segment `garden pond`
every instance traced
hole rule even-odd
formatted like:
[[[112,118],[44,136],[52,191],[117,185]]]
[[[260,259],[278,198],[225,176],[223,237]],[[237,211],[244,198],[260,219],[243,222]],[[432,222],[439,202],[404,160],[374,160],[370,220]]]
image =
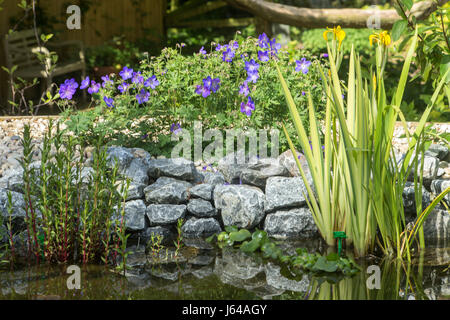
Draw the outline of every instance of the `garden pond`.
[[[263,258],[260,253],[248,254],[238,249],[227,247],[219,249],[201,240],[188,240],[180,253],[176,262],[171,257],[173,252],[146,253],[143,246],[130,248],[134,252],[129,255],[127,264],[130,268],[124,276],[99,265],[88,265],[81,268],[81,288],[77,290],[69,290],[67,284],[71,274],[67,273],[67,265],[24,267],[0,271],[0,299],[32,299],[43,300],[66,299],[86,299],[119,300],[123,299],[166,300],[233,300],[286,299],[303,300],[313,299],[324,300],[367,300],[422,299],[443,300],[450,299],[450,248],[430,248],[421,254],[413,257],[411,264],[379,259],[374,256],[356,260],[362,271],[351,277],[333,274],[316,274],[296,272],[277,262]],[[325,248],[319,240],[312,241],[298,241],[280,242],[279,246],[286,252],[293,252],[295,248],[304,247],[310,252],[327,253]]]

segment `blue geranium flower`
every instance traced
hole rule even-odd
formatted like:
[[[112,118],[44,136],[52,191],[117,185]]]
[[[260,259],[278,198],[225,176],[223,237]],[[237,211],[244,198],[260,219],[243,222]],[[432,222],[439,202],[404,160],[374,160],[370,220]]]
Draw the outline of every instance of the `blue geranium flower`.
[[[243,102],[241,104],[241,112],[245,114],[250,117],[255,109],[255,105],[253,101],[249,95],[248,98],[247,103]]]
[[[61,84],[59,92],[61,98],[71,100],[77,89],[79,85],[78,84],[75,80],[75,79],[71,78],[73,79],[68,79],[62,84]]]
[[[92,95],[94,93],[98,93],[99,89],[100,89],[101,85],[100,83],[96,83],[95,81],[91,81],[91,87],[88,88],[88,93]]]
[[[255,73],[257,73],[260,66],[258,63],[256,63],[254,59],[249,60],[251,61],[246,61],[245,64],[245,70],[246,70],[248,74]]]
[[[108,107],[113,108],[114,106],[114,102],[113,98],[109,98],[105,96],[104,99],[103,99],[107,106]]]
[[[199,51],[199,55],[200,54],[204,55],[207,54],[206,49],[205,51],[203,45]]]
[[[258,58],[261,62],[265,62],[269,61],[269,55],[267,51],[258,51]]]
[[[210,87],[206,87],[203,85],[197,85],[195,92],[197,94],[201,95],[205,98],[209,96],[211,93]]]
[[[240,88],[239,93],[240,94],[244,95],[245,97],[248,96],[249,92],[248,81],[244,81],[244,83],[238,88]]]
[[[90,79],[88,75],[84,80],[82,80],[80,88],[81,90],[85,89],[89,86],[90,82]]]
[[[216,79],[212,79],[211,85],[210,88],[214,94],[215,93],[217,92],[217,91],[220,87],[220,80],[219,78],[215,78]]]
[[[144,77],[142,76],[140,71],[138,72],[134,72],[132,78],[132,83],[135,84],[144,84]]]
[[[311,66],[311,61],[307,61],[306,58],[302,58],[300,61],[298,60],[295,61],[296,63],[295,71],[297,72],[301,71],[303,74],[307,74],[309,70],[310,64]]]
[[[122,78],[123,80],[127,80],[132,78],[134,73],[133,69],[129,68],[125,66],[119,74]]]
[[[269,40],[268,36],[264,33],[263,33],[258,37],[259,43],[259,47],[265,49],[263,48],[268,48],[268,44]]]
[[[228,62],[232,62],[233,57],[234,59],[235,53],[231,48],[227,48],[227,50],[223,52],[223,61]]]
[[[123,93],[128,90],[128,88],[131,86],[125,82],[122,83],[122,84],[118,86],[118,90],[122,93]]]
[[[144,82],[144,86],[146,87],[150,87],[150,88],[154,89],[160,84],[155,75],[154,75],[148,79]]]
[[[137,99],[139,105],[148,101],[150,96],[150,93],[144,89],[140,89],[142,90],[136,95],[136,99]]]

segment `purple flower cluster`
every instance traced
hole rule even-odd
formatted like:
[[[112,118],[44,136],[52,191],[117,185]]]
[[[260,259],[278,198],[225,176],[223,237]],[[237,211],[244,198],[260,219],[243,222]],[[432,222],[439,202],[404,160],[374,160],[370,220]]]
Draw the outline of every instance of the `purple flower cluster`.
[[[266,49],[258,51],[258,59],[262,62],[268,62],[271,56],[276,56],[281,48],[281,44],[277,43],[275,39],[270,40],[267,35],[264,33],[258,37],[258,44],[261,49]]]
[[[74,94],[75,94],[78,87],[79,86],[77,82],[72,78],[73,79],[68,79],[62,84],[61,84],[59,92],[61,98],[64,99],[71,100]]]
[[[147,88],[155,89],[160,83],[155,75],[154,75],[147,79],[142,76],[141,72],[134,72],[134,70],[125,66],[119,73],[120,76],[123,81],[118,85],[117,89],[123,94],[131,89],[133,83],[138,91],[136,95],[136,99],[139,105],[148,101],[150,97],[150,92],[145,90],[144,87]],[[80,89],[87,89],[88,93],[91,94],[98,93],[101,88],[113,88],[114,81],[110,78],[109,74],[101,77],[102,82],[98,83],[93,80],[90,80],[89,76],[81,81]],[[78,83],[73,79],[67,79],[60,87],[59,91],[61,99],[72,99],[78,87]],[[105,96],[103,99],[108,108],[114,108],[114,99]],[[126,82],[131,79],[131,83]]]
[[[218,78],[211,78],[211,76],[207,76],[209,77],[203,79],[203,85],[197,85],[196,88],[195,93],[201,95],[205,98],[209,96],[211,92],[216,93],[220,87],[220,79]]]
[[[223,55],[222,60],[225,62],[232,62],[233,59],[235,55],[235,49],[236,51],[239,47],[239,45],[237,41],[235,41],[230,45],[223,45],[217,44],[215,51],[222,51],[223,49]]]

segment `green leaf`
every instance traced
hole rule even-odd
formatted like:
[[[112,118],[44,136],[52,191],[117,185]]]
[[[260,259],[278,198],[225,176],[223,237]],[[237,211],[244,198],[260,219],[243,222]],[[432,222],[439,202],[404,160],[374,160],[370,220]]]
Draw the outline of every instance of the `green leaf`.
[[[225,226],[225,231],[229,233],[233,232],[237,232],[238,230],[238,228],[234,226]]]
[[[445,55],[447,56],[442,57],[440,67],[440,76],[443,77],[447,71],[448,70],[450,69],[450,55]],[[445,81],[446,83],[450,82],[450,73],[448,73]]]
[[[399,16],[406,20],[407,20],[407,17],[406,16],[400,7],[395,3],[394,2],[394,7]]]
[[[391,35],[392,39],[394,42],[398,40],[400,37],[405,31],[408,25],[406,20],[399,20],[394,23],[394,24],[391,31]]]
[[[317,261],[313,267],[313,270],[318,271],[322,271],[331,273],[336,271],[338,267],[336,262],[334,261],[327,261],[326,257],[320,256]]]
[[[231,232],[230,234],[230,238],[231,240],[240,242],[245,240],[251,237],[251,233],[248,230],[244,229],[239,230],[241,231],[235,232]]]
[[[246,241],[240,246],[241,251],[248,253],[256,251],[260,246],[260,239],[252,239],[250,242]]]
[[[339,255],[336,253],[329,253],[331,254],[327,255],[327,261],[335,261],[339,260]]]
[[[401,2],[408,10],[412,10],[411,9],[413,5],[413,0],[401,0]]]

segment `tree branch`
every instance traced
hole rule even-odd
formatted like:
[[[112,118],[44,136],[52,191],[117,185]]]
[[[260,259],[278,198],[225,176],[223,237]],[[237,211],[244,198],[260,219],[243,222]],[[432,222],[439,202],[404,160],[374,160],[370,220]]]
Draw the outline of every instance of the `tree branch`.
[[[330,27],[339,25],[344,28],[367,28],[367,21],[378,12],[382,29],[390,29],[396,21],[402,19],[394,9],[377,11],[373,10],[355,9],[319,9],[301,8],[293,6],[272,3],[262,0],[225,0],[232,6],[242,9],[271,22],[276,23],[286,24],[299,27],[320,28]],[[411,10],[411,15],[415,16],[417,20],[424,20],[440,6],[448,2],[448,0],[427,0],[414,4]]]

